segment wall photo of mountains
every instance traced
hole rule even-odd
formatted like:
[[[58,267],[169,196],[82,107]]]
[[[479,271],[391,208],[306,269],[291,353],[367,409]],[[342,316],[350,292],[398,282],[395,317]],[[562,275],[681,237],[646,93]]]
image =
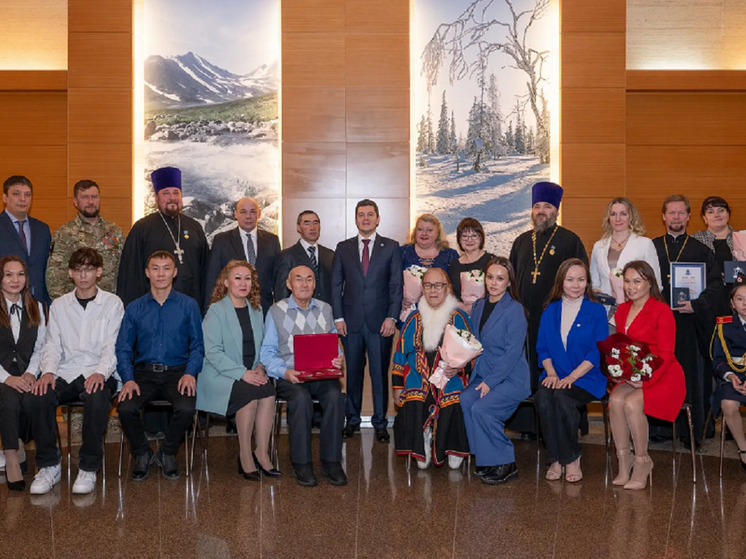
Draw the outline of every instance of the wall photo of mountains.
[[[149,174],[155,169],[169,164],[182,170],[184,213],[201,222],[210,241],[218,233],[236,226],[233,216],[235,201],[244,196],[253,196],[263,209],[260,227],[277,232],[280,175],[278,94],[279,88],[279,29],[276,14],[277,2],[227,2],[218,4],[219,17],[204,14],[204,6],[195,1],[147,0],[145,4],[146,29],[152,29],[146,40],[147,52],[144,62],[144,179],[148,184],[144,213],[156,210]],[[184,33],[180,25],[172,25],[175,17],[185,25],[196,19],[204,23],[205,16],[217,21],[209,35]],[[183,12],[191,8],[201,11],[190,18]],[[262,29],[263,41],[251,31]],[[175,36],[166,36],[172,28]]]

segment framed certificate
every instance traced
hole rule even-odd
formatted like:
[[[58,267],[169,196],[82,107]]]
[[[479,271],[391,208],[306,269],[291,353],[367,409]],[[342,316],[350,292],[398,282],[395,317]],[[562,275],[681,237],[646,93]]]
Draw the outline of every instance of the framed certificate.
[[[724,280],[726,284],[732,284],[736,282],[741,275],[746,275],[746,262],[742,261],[724,261]]]
[[[697,299],[704,289],[705,285],[706,271],[706,263],[671,262],[670,267],[670,275],[671,279],[670,288],[670,300],[671,308],[674,309],[683,303]]]

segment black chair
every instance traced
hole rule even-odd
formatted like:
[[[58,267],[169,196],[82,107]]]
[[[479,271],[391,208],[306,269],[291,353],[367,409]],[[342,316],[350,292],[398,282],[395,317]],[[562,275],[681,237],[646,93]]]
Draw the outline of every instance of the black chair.
[[[71,467],[72,430],[72,419],[73,411],[77,409],[83,412],[85,404],[81,399],[57,405],[58,409],[64,408],[63,412],[67,426],[67,454],[68,474],[70,473]],[[106,460],[105,443],[108,430],[108,416],[104,432],[102,443],[104,448],[102,463],[102,472],[106,471]],[[61,436],[59,426],[57,423],[57,437],[58,447],[62,453]],[[117,401],[115,396],[112,402]]]

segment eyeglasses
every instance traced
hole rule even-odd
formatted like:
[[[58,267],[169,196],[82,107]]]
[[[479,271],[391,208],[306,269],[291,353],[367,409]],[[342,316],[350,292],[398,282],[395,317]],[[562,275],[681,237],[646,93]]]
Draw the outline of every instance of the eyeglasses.
[[[434,283],[428,282],[422,283],[423,289],[430,290],[440,291],[444,289],[447,284],[444,282],[438,282]]]
[[[461,239],[464,240],[477,240],[481,238],[481,236],[477,233],[465,233],[461,235]]]
[[[97,268],[93,266],[80,266],[73,269],[72,272],[79,275],[84,275],[94,273],[96,272]]]

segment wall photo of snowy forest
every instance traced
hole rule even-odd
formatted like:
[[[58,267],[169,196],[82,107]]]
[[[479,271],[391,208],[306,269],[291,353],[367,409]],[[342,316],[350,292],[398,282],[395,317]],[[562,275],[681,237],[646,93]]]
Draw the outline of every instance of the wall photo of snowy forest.
[[[145,214],[156,210],[149,174],[161,166],[175,166],[182,170],[184,213],[201,223],[210,242],[216,233],[235,227],[234,210],[236,201],[243,196],[255,197],[263,209],[260,226],[276,233],[280,206],[280,172],[278,95],[280,83],[279,69],[280,41],[278,0],[227,0],[210,4],[195,0],[144,0],[142,13],[144,33],[143,63],[144,126],[137,177],[145,181]]]
[[[455,229],[463,217],[476,217],[485,228],[487,251],[507,256],[515,237],[530,227],[531,186],[537,181],[549,180],[552,149],[551,110],[558,86],[553,69],[558,62],[552,51],[559,33],[557,0],[416,0],[414,8],[413,61],[415,171],[417,213],[431,212],[441,219],[452,244],[456,248]]]

